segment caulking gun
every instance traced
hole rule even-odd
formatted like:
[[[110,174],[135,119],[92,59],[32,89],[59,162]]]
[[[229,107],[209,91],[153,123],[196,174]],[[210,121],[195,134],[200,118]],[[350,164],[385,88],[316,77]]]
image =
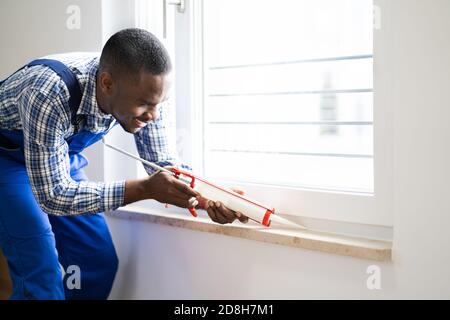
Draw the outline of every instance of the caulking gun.
[[[176,168],[166,169],[152,162],[148,161],[126,151],[108,144],[103,137],[102,142],[108,147],[143,163],[158,171],[166,172],[176,177],[181,181],[187,184],[205,198],[214,201],[219,201],[228,208],[237,212],[240,212],[250,219],[263,225],[269,227],[272,221],[293,227],[307,229],[303,226],[292,222],[275,214],[275,209],[264,205],[228,189],[224,188],[186,171]],[[189,208],[190,213],[195,217],[198,217],[195,208]]]

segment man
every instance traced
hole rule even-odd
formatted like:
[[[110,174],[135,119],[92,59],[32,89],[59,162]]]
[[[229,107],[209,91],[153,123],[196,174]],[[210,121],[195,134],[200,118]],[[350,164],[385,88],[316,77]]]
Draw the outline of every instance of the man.
[[[116,253],[102,213],[139,200],[151,199],[185,208],[196,206],[200,195],[190,187],[168,174],[147,169],[149,177],[139,180],[104,183],[89,182],[82,170],[88,162],[80,153],[83,149],[99,140],[118,122],[126,132],[133,133],[140,156],[162,166],[180,166],[185,168],[169,150],[165,134],[163,102],[166,98],[169,84],[168,77],[171,70],[170,59],[162,44],[151,33],[138,29],[125,29],[112,36],[105,45],[100,57],[88,54],[64,54],[33,61],[0,84],[0,245],[7,259],[13,284],[12,299],[104,299],[108,297],[118,265]],[[223,224],[234,221],[237,217],[245,223],[245,217],[226,208],[221,204],[208,201],[204,207],[212,220]],[[66,270],[71,264],[80,268],[81,286],[80,290],[69,290],[64,284],[60,265]]]

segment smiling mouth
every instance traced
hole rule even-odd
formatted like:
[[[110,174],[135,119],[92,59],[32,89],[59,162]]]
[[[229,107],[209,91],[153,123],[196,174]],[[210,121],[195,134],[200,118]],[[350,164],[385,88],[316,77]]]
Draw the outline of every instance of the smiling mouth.
[[[137,119],[134,119],[133,122],[135,127],[137,128],[141,128],[145,127],[148,123],[147,122],[143,122]]]

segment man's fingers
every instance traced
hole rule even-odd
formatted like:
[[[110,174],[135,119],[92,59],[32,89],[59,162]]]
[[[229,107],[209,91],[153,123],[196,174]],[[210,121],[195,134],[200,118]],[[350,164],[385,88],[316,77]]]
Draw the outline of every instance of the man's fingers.
[[[213,216],[215,217],[215,221],[213,218],[213,222],[214,221],[222,224],[231,223],[236,219],[235,212],[227,208],[221,203],[219,201],[213,202],[215,201],[209,201],[208,203],[208,207],[207,211],[210,212],[211,210]]]
[[[248,218],[248,217],[244,215],[240,212],[236,211],[237,212],[234,212],[239,221],[243,223],[247,223],[249,219]]]
[[[214,201],[208,201],[208,207],[207,212],[210,217],[212,220],[213,221],[217,223],[224,224],[228,223],[228,219],[224,216],[216,206]]]
[[[234,211],[229,209],[219,202],[217,202],[216,201],[215,206],[216,211],[220,213],[229,223],[233,222],[236,218],[235,212]]]
[[[217,215],[213,207],[208,207],[208,209],[206,210],[208,214],[212,221],[216,222],[220,222],[217,219]]]
[[[227,224],[233,222],[229,220],[228,217],[225,216],[219,209],[215,209],[216,212],[216,216],[221,224]]]
[[[242,223],[247,223],[249,219],[248,217],[239,212],[236,213],[241,215],[238,216],[238,220]]]
[[[216,208],[210,207],[210,209],[208,210],[214,211],[215,217],[216,218],[215,222],[222,224],[226,224],[229,223],[228,219]]]
[[[185,183],[178,180],[175,180],[174,183],[175,188],[179,191],[189,196],[190,197],[195,197],[199,196],[199,193],[194,190],[186,184]]]
[[[169,189],[169,194],[173,197],[184,199],[186,201],[188,201],[193,198],[196,198],[196,196],[189,195],[181,191],[177,188],[174,185],[173,187]]]
[[[224,206],[221,202],[217,201],[215,202],[210,200],[206,200],[203,207],[206,210],[212,221],[222,224],[232,223],[237,218],[243,223],[247,223],[249,218],[238,212],[236,212]]]
[[[185,194],[176,192],[178,193],[177,194],[173,194],[167,199],[167,203],[180,207],[185,208],[193,208],[197,206],[198,202],[195,197],[188,198]]]
[[[189,204],[189,201],[183,198],[176,197],[172,197],[170,203],[176,206],[183,208],[189,208],[193,207]]]

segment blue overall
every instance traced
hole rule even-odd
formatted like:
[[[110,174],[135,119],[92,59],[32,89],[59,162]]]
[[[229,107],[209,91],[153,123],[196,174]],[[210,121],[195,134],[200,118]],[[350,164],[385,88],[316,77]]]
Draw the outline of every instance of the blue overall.
[[[109,231],[102,213],[71,216],[62,216],[48,215],[41,209],[33,195],[24,160],[23,145],[23,132],[0,130],[0,245],[7,260],[13,285],[13,293],[10,299],[106,299],[110,293],[118,265],[118,260]],[[83,169],[89,162],[79,153],[85,148],[101,139],[105,133],[96,134],[86,131],[81,131],[68,139],[70,162],[70,175],[74,181],[87,181]],[[70,94],[69,104],[75,115],[80,103],[82,94],[75,76],[68,67],[56,60],[34,60],[29,65],[46,65],[58,74],[68,87]],[[78,286],[76,276],[80,275]],[[64,276],[61,267],[66,271]]]

